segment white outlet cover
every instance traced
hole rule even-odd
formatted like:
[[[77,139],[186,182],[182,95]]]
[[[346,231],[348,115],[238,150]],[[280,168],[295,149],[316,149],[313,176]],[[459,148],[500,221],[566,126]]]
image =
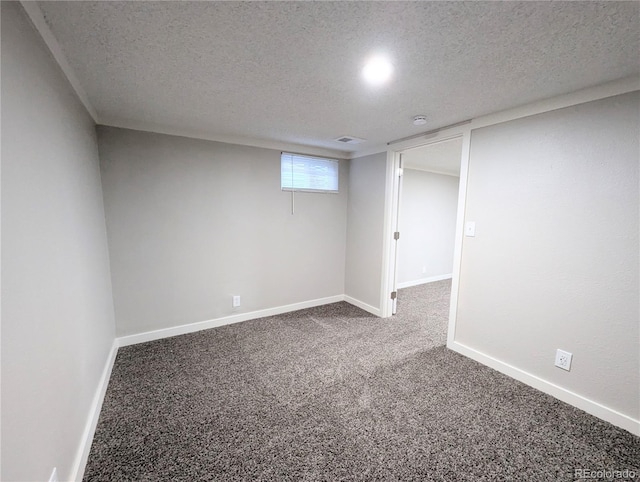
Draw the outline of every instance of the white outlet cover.
[[[555,366],[570,372],[570,370],[572,359],[572,353],[568,352],[558,349],[556,353],[555,362]]]
[[[237,308],[235,307],[240,307],[241,302],[240,300],[240,296],[236,296],[238,295],[234,296],[233,295],[232,306],[232,307]]]
[[[475,222],[471,221],[465,223],[465,227],[464,230],[465,236],[470,237],[475,237]]]

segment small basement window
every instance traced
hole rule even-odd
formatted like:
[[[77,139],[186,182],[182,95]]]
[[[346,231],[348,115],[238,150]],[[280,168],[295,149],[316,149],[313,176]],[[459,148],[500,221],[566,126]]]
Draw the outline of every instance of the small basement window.
[[[321,158],[283,152],[281,154],[281,189],[284,191],[293,191],[338,193],[339,185],[339,162],[333,159]]]

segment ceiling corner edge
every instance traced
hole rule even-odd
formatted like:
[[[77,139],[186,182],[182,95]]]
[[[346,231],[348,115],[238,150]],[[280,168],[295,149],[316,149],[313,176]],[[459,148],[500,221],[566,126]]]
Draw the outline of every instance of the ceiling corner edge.
[[[294,153],[336,158],[342,160],[349,160],[352,153],[340,150],[317,146],[293,143],[284,141],[237,136],[227,135],[218,135],[205,131],[187,128],[181,128],[158,124],[150,122],[132,120],[115,117],[103,116],[97,124],[110,127],[174,136],[253,147],[275,150],[296,152]]]
[[[369,148],[356,151],[351,151],[349,154],[349,160],[354,159],[376,154],[386,153],[390,150],[386,144],[378,144],[369,147]]]
[[[52,56],[64,74],[76,95],[87,111],[95,123],[99,123],[98,113],[91,103],[87,94],[69,63],[60,45],[49,27],[41,10],[36,1],[31,1],[21,0],[19,2],[35,28],[49,50]]]

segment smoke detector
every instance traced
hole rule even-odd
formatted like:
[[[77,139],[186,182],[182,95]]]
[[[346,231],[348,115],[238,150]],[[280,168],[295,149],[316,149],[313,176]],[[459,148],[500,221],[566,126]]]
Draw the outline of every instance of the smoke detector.
[[[334,141],[346,144],[358,144],[366,141],[364,139],[351,136],[341,136],[332,140],[334,140]]]
[[[424,115],[415,115],[413,119],[413,123],[415,126],[419,126],[424,125],[427,123],[427,117]]]

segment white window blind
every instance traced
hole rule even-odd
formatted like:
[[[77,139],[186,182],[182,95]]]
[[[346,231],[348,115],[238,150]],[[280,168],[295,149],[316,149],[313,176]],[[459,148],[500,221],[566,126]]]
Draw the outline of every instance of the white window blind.
[[[283,152],[281,155],[281,189],[288,191],[326,192],[337,193],[339,185],[339,163],[337,160],[307,156]]]

